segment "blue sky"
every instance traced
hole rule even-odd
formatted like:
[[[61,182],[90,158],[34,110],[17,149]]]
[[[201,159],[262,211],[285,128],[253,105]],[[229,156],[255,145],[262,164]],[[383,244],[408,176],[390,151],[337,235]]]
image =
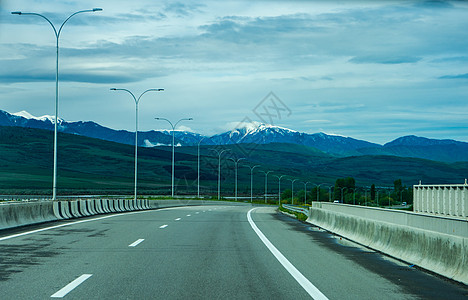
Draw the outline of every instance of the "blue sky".
[[[194,121],[182,123],[187,129],[209,135],[232,129],[245,120],[262,122],[258,109],[269,109],[262,100],[272,91],[286,110],[269,120],[275,125],[310,133],[322,132],[341,135],[383,144],[401,136],[412,134],[432,138],[445,138],[468,141],[468,5],[461,1],[160,1],[66,1],[0,0],[0,109],[10,112],[25,110],[36,116],[54,115],[55,76],[55,38],[51,27],[40,17],[10,15],[11,11],[35,12],[47,15],[57,26],[74,11],[96,7],[104,8],[102,12],[76,15],[64,26],[60,39],[60,117],[69,121],[91,120],[112,128],[134,130],[134,103],[128,94],[108,91],[111,87],[131,89],[136,95],[149,88],[166,88],[164,93],[145,93],[140,102],[140,130],[166,129],[166,123],[156,121],[153,117],[164,117],[173,120],[193,116]]]

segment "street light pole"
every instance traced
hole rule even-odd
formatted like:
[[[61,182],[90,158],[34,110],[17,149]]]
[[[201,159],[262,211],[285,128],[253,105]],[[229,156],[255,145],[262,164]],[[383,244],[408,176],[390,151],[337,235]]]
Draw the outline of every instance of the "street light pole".
[[[252,167],[250,166],[248,166],[251,172],[251,203],[253,203],[253,171],[255,168],[260,166],[261,165],[256,165]]]
[[[236,160],[231,158],[229,159],[232,160],[235,164],[235,201],[237,201],[238,192],[237,181],[237,175],[238,165],[239,161],[244,160],[246,159],[244,158],[240,158]]]
[[[59,40],[60,34],[65,24],[69,19],[78,14],[82,13],[91,12],[102,11],[102,8],[92,8],[94,9],[84,10],[78,11],[70,15],[60,26],[58,31],[52,22],[48,18],[41,14],[37,13],[24,13],[20,11],[11,12],[11,14],[18,15],[31,15],[38,16],[46,20],[51,26],[54,32],[56,39],[56,80],[55,107],[55,113],[54,136],[54,159],[53,182],[53,196],[52,200],[55,201],[56,199],[57,167],[57,133],[58,113],[59,91]]]
[[[218,154],[218,200],[220,200],[220,184],[221,182],[220,177],[221,171],[220,164],[221,154],[229,150],[227,149],[225,149],[221,151],[219,151],[216,149],[210,149],[214,151]]]
[[[137,198],[137,167],[138,147],[138,105],[141,98],[145,93],[152,91],[158,92],[160,91],[164,91],[164,89],[149,89],[140,94],[140,95],[137,99],[131,91],[127,89],[122,89],[112,88],[109,90],[114,91],[124,91],[128,93],[133,97],[135,104],[135,157],[134,161],[135,165],[134,168],[135,173],[134,176],[134,200],[138,199]]]
[[[261,172],[265,174],[265,203],[267,203],[267,178],[268,174],[272,172],[273,171],[266,171],[268,172],[262,171]]]
[[[320,186],[325,184],[326,183],[322,183],[320,184],[313,184],[316,186],[317,190],[317,197],[316,201],[319,202],[320,202],[319,198],[320,194]]]
[[[305,187],[305,206],[307,203],[307,187],[306,189],[307,185],[308,184],[311,182],[303,182],[303,183]]]
[[[345,203],[343,201],[343,193],[344,189],[347,189],[347,187],[340,187],[341,193],[341,203]]]
[[[197,173],[198,174],[197,179],[197,198],[200,198],[200,144],[205,138],[204,136],[203,138],[199,140],[198,144],[197,159],[198,164]]]
[[[193,118],[183,118],[179,120],[173,125],[173,123],[167,119],[165,118],[163,118],[157,117],[156,120],[164,120],[168,122],[171,125],[172,129],[172,171],[171,196],[173,199],[174,195],[174,157],[175,147],[174,142],[175,144],[175,138],[174,134],[175,128],[179,122],[186,120],[193,120]]]
[[[293,200],[294,192],[293,194],[294,188],[294,182],[298,180],[299,179],[293,179],[295,180],[291,179],[287,179],[290,181],[291,181],[292,187],[292,195],[291,199],[292,197],[291,202],[292,200],[291,204],[294,204]]]
[[[281,203],[281,178],[282,178],[287,175],[283,175],[279,176],[277,175],[272,175],[275,176],[277,179],[278,177],[278,204],[280,207]]]

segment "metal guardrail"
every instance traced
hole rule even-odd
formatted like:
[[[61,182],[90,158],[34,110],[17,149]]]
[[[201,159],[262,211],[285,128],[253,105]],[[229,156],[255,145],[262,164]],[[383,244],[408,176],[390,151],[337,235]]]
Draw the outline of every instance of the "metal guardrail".
[[[297,212],[305,214],[307,216],[309,216],[309,209],[300,206],[284,204],[282,206],[286,209]]]

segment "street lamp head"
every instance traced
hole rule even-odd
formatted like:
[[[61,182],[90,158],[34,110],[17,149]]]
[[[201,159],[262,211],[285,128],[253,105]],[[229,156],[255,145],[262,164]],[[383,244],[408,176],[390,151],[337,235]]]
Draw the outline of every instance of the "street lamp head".
[[[160,89],[156,89],[156,91],[164,91],[164,89],[162,88],[158,88]]]
[[[161,120],[162,119],[158,117],[154,118],[157,120]]]
[[[100,8],[93,8],[92,11],[94,12],[98,11],[102,11],[104,9]]]
[[[11,12],[11,14],[17,15],[21,15],[23,13],[20,11],[13,11],[15,12]]]
[[[115,91],[117,89],[115,88],[110,88],[110,90]]]
[[[186,120],[193,120],[193,118],[189,118]]]

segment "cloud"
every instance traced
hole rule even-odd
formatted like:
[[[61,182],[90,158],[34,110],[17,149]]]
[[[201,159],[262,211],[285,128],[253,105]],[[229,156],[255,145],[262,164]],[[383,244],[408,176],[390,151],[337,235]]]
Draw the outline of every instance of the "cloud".
[[[440,76],[439,79],[468,79],[468,73],[464,73],[466,74],[450,75],[448,75]]]
[[[376,55],[358,56],[354,57],[348,61],[359,64],[366,63],[389,64],[396,64],[415,63],[421,60],[421,57],[405,56],[397,56],[390,54],[386,55],[385,54],[381,55]]]
[[[205,6],[201,4],[190,3],[176,2],[171,2],[165,4],[163,11],[167,13],[168,14],[174,14],[178,17],[184,17],[192,15],[196,13],[201,13],[201,8]]]

